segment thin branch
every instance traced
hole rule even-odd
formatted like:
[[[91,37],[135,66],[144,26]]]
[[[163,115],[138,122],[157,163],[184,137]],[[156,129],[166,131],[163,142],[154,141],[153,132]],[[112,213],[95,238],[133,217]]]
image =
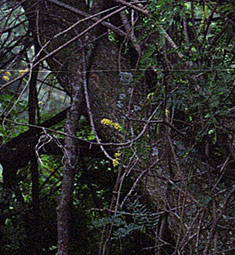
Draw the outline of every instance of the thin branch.
[[[95,15],[91,15],[72,6],[58,1],[56,0],[47,0],[50,2],[56,4],[56,5],[64,8],[81,16],[91,19],[93,21],[100,21],[98,20],[100,19],[95,16],[100,15],[104,13],[105,12],[110,11],[117,8],[118,7],[114,7],[99,13]],[[126,36],[126,33],[122,30],[118,28],[110,23],[106,21],[104,21],[100,23],[105,26],[121,36]]]
[[[83,65],[83,76],[82,74],[83,82],[83,86],[85,97],[87,107],[88,115],[89,115],[90,123],[92,130],[96,138],[96,140],[101,149],[108,159],[113,160],[113,159],[104,148],[102,144],[101,143],[100,139],[96,130],[94,121],[93,116],[91,109],[90,99],[89,96],[87,83],[86,70],[86,61],[85,52],[84,49],[82,53]]]
[[[75,36],[66,42],[55,49],[45,56],[40,59],[35,63],[31,66],[31,69],[15,78],[5,84],[1,86],[0,91],[7,87],[8,86],[22,78],[24,78],[30,71],[30,70],[38,65],[42,62],[53,56],[78,39],[84,35],[95,27],[100,24],[105,20],[118,13],[126,9],[125,5],[124,7],[121,7],[118,9],[100,19],[90,26],[82,31],[81,33]],[[36,56],[33,58],[35,59],[38,57]],[[61,31],[60,35],[62,33]],[[49,40],[48,44],[50,42]],[[41,53],[40,51],[39,54]],[[43,50],[42,48],[41,50]],[[57,35],[56,36],[57,38]]]
[[[215,234],[216,228],[225,210],[228,203],[229,202],[232,195],[235,191],[235,184],[232,189],[229,193],[225,199],[225,201],[223,207],[221,208],[219,213],[213,224],[211,229],[210,232],[209,236],[208,241],[205,248],[203,252],[203,255],[207,255],[208,253],[208,251]]]
[[[143,14],[147,17],[150,18],[152,17],[151,13],[150,13],[147,11],[141,8],[130,3],[123,0],[115,0],[115,1],[131,8]],[[176,44],[166,31],[165,31],[161,25],[158,25],[158,26],[162,31],[164,34],[166,39],[172,48],[176,49],[178,50],[178,46]],[[182,58],[185,56],[179,51],[177,51],[177,55],[181,58]]]
[[[132,25],[130,25],[126,14],[123,10],[121,13],[120,11],[120,16],[122,20],[124,26],[128,37],[129,37],[133,44],[135,48],[139,55],[140,56],[141,54],[141,50],[140,46],[137,42],[137,39],[134,33],[133,27],[130,26]]]

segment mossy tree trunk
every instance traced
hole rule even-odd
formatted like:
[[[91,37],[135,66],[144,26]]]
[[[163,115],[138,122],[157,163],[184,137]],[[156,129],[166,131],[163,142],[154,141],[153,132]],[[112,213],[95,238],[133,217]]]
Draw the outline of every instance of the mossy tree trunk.
[[[67,118],[65,126],[66,135],[64,149],[64,168],[61,194],[57,210],[58,228],[58,255],[69,255],[69,221],[72,202],[73,182],[76,165],[79,160],[79,149],[76,145],[76,135],[81,114],[88,116],[96,136],[98,142],[101,136],[103,140],[115,140],[113,130],[104,127],[101,123],[102,118],[107,118],[113,121],[120,121],[121,117],[120,111],[117,111],[117,101],[121,93],[126,93],[127,89],[121,81],[119,73],[124,68],[128,68],[128,64],[120,58],[118,47],[108,39],[108,29],[102,25],[98,20],[96,25],[91,19],[83,20],[84,18],[76,13],[76,10],[83,11],[89,14],[95,14],[101,12],[106,4],[104,0],[99,0],[93,1],[92,7],[87,6],[85,1],[67,0],[62,3],[58,1],[28,1],[22,4],[29,18],[35,22],[34,27],[34,32],[37,36],[37,42],[41,47],[40,56],[45,57],[52,71],[56,76],[60,84],[70,97],[71,101],[71,106],[67,114]],[[105,15],[113,16],[112,11],[98,17],[100,20]],[[118,8],[112,10],[117,13],[125,8]],[[35,58],[35,63],[40,59]]]

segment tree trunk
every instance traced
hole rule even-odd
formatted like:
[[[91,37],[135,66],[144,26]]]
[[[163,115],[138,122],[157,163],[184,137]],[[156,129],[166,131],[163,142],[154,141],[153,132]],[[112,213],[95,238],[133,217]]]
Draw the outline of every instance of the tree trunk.
[[[83,115],[88,115],[92,125],[96,132],[97,136],[102,138],[102,141],[109,140],[117,141],[119,135],[117,131],[105,126],[101,124],[101,120],[105,118],[112,120],[114,122],[120,122],[122,115],[126,113],[129,99],[129,83],[119,78],[122,71],[130,68],[126,60],[120,57],[119,48],[108,39],[108,30],[99,22],[93,27],[94,21],[82,21],[83,17],[71,10],[73,7],[91,14],[101,12],[106,2],[102,0],[93,1],[92,11],[86,6],[85,1],[67,0],[62,3],[57,1],[47,1],[42,3],[32,0],[24,3],[24,7],[31,15],[36,16],[36,22],[35,26],[38,32],[38,42],[41,46],[42,50],[44,56],[48,56],[47,61],[58,80],[61,85],[71,98],[71,106],[68,112],[65,125],[64,168],[61,194],[57,209],[58,251],[58,255],[65,255],[69,254],[69,234],[70,212],[72,204],[73,182],[75,172],[76,164],[79,159],[80,151],[77,147],[76,137],[77,127],[80,116],[84,103],[84,97],[82,89],[85,78],[87,83],[86,100],[88,111],[83,111]],[[122,7],[114,11],[114,13],[120,12],[124,8]],[[84,33],[83,37],[78,35]],[[85,59],[82,58],[85,52]],[[81,72],[85,73],[84,78]],[[87,68],[83,69],[86,64]],[[77,26],[73,26],[76,22]],[[62,32],[68,29],[65,33]]]
[[[78,123],[80,116],[79,109],[81,105],[82,100],[81,93],[78,86],[75,82],[73,89],[71,106],[69,112],[68,110],[67,119],[65,125],[65,133],[66,131],[64,154],[64,167],[62,185],[60,198],[58,207],[57,208],[57,214],[58,246],[58,255],[65,255],[69,254],[69,233],[70,215],[72,203],[73,182],[77,161],[79,157],[79,150],[76,144],[76,135]]]

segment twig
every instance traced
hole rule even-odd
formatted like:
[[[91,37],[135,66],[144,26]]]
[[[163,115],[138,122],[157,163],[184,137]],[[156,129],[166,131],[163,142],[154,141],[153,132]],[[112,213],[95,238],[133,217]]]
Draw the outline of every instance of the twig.
[[[63,44],[59,46],[48,54],[40,59],[35,63],[33,65],[30,69],[34,68],[35,67],[44,61],[53,56],[78,39],[84,35],[95,27],[101,23],[105,20],[118,13],[126,9],[125,5],[124,7],[121,7],[111,13],[110,13],[96,21],[96,22],[87,28],[83,30],[80,34],[78,34]],[[5,84],[1,86],[0,91],[5,88],[11,84],[24,77],[30,72],[28,71],[13,79]],[[35,60],[38,56],[38,53],[34,58]],[[58,36],[56,34],[54,38]],[[41,53],[41,50],[43,50],[42,48],[39,53]],[[49,43],[51,41],[48,41],[48,45]],[[64,32],[62,30],[62,32],[60,34]],[[45,45],[44,46],[45,48]]]
[[[105,10],[94,15],[91,15],[72,6],[56,0],[48,0],[48,1],[57,5],[58,6],[63,7],[63,8],[75,13],[79,15],[87,18],[92,20],[93,21],[100,21],[98,20],[100,19],[95,16],[99,16],[104,13],[108,11],[110,11],[117,8],[118,7],[113,7],[107,10]],[[116,27],[110,23],[106,21],[103,21],[100,23],[113,31],[118,34],[122,36],[126,36],[126,33],[122,30],[117,27]]]
[[[140,46],[137,42],[137,39],[134,33],[133,27],[130,26],[132,25],[130,25],[126,14],[123,10],[121,13],[120,11],[120,16],[122,20],[124,26],[128,37],[129,37],[133,44],[135,48],[139,55],[140,56],[141,54],[141,50]]]
[[[130,3],[123,0],[115,0],[115,1],[131,8],[143,14],[149,18],[151,18],[151,13],[150,13],[147,11]],[[161,25],[158,25],[158,26],[162,31],[164,34],[166,38],[166,39],[172,48],[177,49],[178,49],[178,47],[169,35],[163,28]],[[181,58],[185,57],[184,56],[180,51],[177,51],[177,55]]]
[[[229,193],[225,199],[224,205],[223,206],[220,210],[220,211],[211,228],[209,236],[208,241],[205,248],[203,252],[203,255],[207,255],[208,253],[209,248],[214,237],[216,228],[219,221],[223,214],[230,199],[232,195],[235,191],[235,184],[232,189]]]
[[[91,109],[90,99],[89,96],[87,83],[86,70],[86,61],[84,48],[82,52],[83,66],[83,71],[82,75],[83,81],[83,85],[85,97],[87,108],[88,113],[91,127],[94,134],[97,142],[100,147],[100,148],[108,159],[112,160],[114,159],[110,156],[101,143],[100,139],[96,130],[94,121],[93,116]]]

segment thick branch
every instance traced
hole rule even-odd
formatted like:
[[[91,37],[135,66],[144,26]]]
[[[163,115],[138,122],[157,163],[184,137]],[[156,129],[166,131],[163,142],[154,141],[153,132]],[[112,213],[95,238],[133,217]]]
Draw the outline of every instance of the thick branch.
[[[62,185],[61,189],[61,193],[59,203],[57,210],[57,223],[58,239],[57,243],[58,247],[58,255],[69,255],[69,242],[70,236],[69,232],[70,228],[69,224],[70,220],[70,213],[72,204],[73,182],[76,167],[80,152],[76,145],[76,139],[75,139],[78,126],[78,122],[80,117],[79,110],[81,103],[82,105],[83,98],[78,81],[79,81],[79,76],[77,80],[73,85],[72,102],[70,110],[68,111],[67,118],[65,125],[65,129],[66,135],[65,139],[64,160],[64,167]]]

